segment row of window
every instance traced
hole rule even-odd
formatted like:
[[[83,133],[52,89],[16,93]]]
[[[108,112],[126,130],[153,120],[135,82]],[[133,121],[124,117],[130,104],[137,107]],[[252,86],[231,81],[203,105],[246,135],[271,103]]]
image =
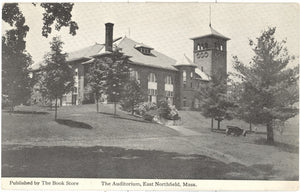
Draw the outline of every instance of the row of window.
[[[139,49],[140,51],[141,52],[145,54],[150,54],[150,49],[144,48],[141,48]]]
[[[130,73],[130,78],[132,79],[139,80],[140,78],[138,72],[134,70],[131,70]],[[148,76],[148,82],[157,82],[157,79],[155,74],[154,73],[150,73]],[[171,76],[166,76],[165,79],[165,84],[173,84],[173,81]]]
[[[186,82],[187,76],[187,74],[185,70],[183,72],[183,82]],[[193,79],[194,74],[192,71],[190,74],[191,79],[192,77]]]
[[[157,96],[153,95],[148,95],[148,102],[157,103]],[[166,102],[167,100],[169,104],[173,105],[174,101],[174,98],[172,97],[166,97],[165,100],[166,98]]]
[[[208,43],[203,43],[205,44],[202,43],[200,44],[198,44],[196,50],[204,50],[208,49]],[[215,49],[223,51],[224,49],[224,48],[223,44],[217,43],[216,41],[215,45]]]
[[[157,89],[148,89],[148,95],[153,95],[153,96],[157,95]],[[165,91],[165,96],[168,97],[174,97],[174,95],[173,91]]]

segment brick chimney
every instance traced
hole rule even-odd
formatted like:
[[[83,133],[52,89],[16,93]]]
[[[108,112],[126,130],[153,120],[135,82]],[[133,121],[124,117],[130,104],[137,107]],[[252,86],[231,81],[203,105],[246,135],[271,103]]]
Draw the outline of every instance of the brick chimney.
[[[105,41],[105,51],[109,51],[112,52],[113,50],[112,43],[113,45],[113,28],[114,24],[112,23],[107,23],[105,24],[106,28]]]

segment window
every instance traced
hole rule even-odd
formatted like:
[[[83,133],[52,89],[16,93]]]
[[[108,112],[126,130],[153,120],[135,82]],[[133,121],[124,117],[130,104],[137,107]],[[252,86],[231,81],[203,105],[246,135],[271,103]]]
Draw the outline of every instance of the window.
[[[198,43],[196,50],[200,50],[200,45]]]
[[[157,90],[155,89],[148,89],[148,95],[157,95]]]
[[[165,84],[173,84],[171,76],[166,76],[165,79]]]
[[[191,72],[190,75],[191,78],[193,78],[193,72]]]
[[[220,48],[218,43],[215,43],[215,49],[219,50]]]
[[[173,97],[173,91],[165,91],[166,97]]]
[[[202,65],[201,68],[202,73],[204,70]]]
[[[183,71],[183,81],[185,84],[186,80],[186,71]]]
[[[191,89],[193,86],[192,81],[190,84]]]
[[[220,50],[223,51],[223,45],[220,45]]]
[[[153,73],[150,73],[148,76],[148,82],[157,82],[156,77],[157,76]]]
[[[130,69],[130,78],[131,80],[135,80],[139,81],[139,75],[137,71]]]
[[[184,97],[183,102],[183,107],[186,107],[186,97]]]
[[[74,87],[73,89],[73,93],[76,94],[77,92],[77,87]]]
[[[204,49],[204,45],[202,43],[200,49],[203,50]]]
[[[208,49],[208,43],[205,43],[205,49]]]

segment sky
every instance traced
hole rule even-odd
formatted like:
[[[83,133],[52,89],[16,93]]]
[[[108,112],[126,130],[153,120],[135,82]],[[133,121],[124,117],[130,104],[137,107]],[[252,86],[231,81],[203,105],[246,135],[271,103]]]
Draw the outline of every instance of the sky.
[[[114,38],[121,37],[125,35],[135,41],[144,43],[165,54],[179,61],[185,53],[189,58],[193,59],[193,42],[190,38],[203,35],[209,30],[209,7],[211,4],[211,17],[212,27],[222,34],[230,38],[227,45],[227,61],[228,71],[232,71],[232,56],[237,55],[244,63],[248,63],[253,55],[249,43],[249,39],[255,39],[262,31],[268,27],[277,27],[276,36],[278,40],[286,39],[289,52],[297,57],[294,63],[299,64],[299,26],[299,4],[293,3],[255,3],[257,4],[241,3],[75,3],[72,13],[72,19],[78,23],[79,29],[74,37],[68,33],[68,28],[64,28],[58,32],[54,30],[50,36],[46,38],[41,35],[42,29],[42,10],[39,6],[35,7],[30,3],[21,3],[20,7],[26,19],[26,24],[31,28],[26,38],[26,49],[32,56],[34,62],[38,62],[42,60],[44,54],[50,50],[49,43],[53,36],[59,35],[64,42],[64,51],[69,52],[73,51],[98,43],[104,43],[105,37],[105,23],[110,22],[114,23]],[[2,34],[6,29],[10,29],[8,25],[3,23],[2,28]]]

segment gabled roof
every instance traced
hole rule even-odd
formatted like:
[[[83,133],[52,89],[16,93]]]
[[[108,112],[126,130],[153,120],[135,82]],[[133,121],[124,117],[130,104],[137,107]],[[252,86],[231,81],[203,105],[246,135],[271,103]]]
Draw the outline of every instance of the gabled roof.
[[[177,70],[174,66],[177,61],[167,56],[144,44],[136,42],[130,38],[124,37],[122,38],[118,38],[114,40],[114,44],[119,48],[121,48],[121,51],[126,55],[130,57],[130,59],[134,64],[146,66],[160,68],[177,71]],[[85,64],[90,63],[93,57],[105,55],[110,54],[110,52],[105,51],[105,45],[96,43],[95,44],[70,53],[68,55],[67,61],[71,62],[79,60]],[[151,48],[151,53],[146,55],[140,52],[136,47],[137,46]],[[38,70],[42,63],[37,63],[31,66],[32,70]]]
[[[189,39],[193,40],[205,37],[213,36],[221,38],[226,40],[230,40],[231,39],[223,35],[210,26],[209,25],[209,30],[207,32],[203,33],[203,35],[192,38]]]

